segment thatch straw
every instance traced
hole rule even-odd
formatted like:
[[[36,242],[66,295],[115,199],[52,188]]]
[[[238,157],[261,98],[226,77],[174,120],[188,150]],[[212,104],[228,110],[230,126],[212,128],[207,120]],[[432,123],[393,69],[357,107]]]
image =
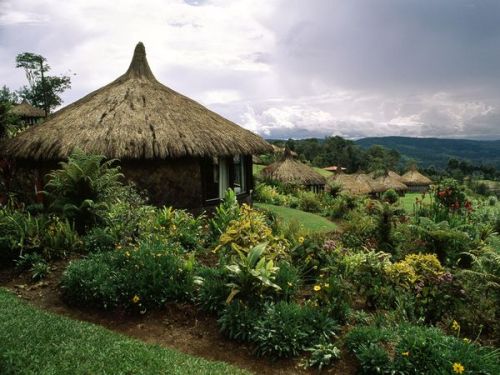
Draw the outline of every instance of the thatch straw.
[[[372,186],[373,192],[378,193],[384,192],[390,189],[397,191],[405,191],[409,188],[405,184],[398,179],[398,177],[401,178],[397,173],[390,171],[389,172],[380,176],[377,176],[373,173],[369,175],[370,178],[369,182]]]
[[[360,173],[352,174],[346,174],[340,173],[329,177],[329,181],[340,184],[342,191],[346,191],[352,194],[359,195],[374,193],[372,185],[368,182],[371,178],[365,174]]]
[[[260,137],[213,112],[194,101],[174,91],[158,82],[151,71],[147,61],[144,45],[140,42],[136,47],[132,61],[126,73],[111,83],[93,92],[53,114],[45,123],[35,126],[6,142],[1,153],[5,156],[27,159],[65,159],[76,147],[86,152],[104,155],[109,158],[130,159],[151,159],[188,156],[198,157],[209,156],[222,156],[240,154],[256,154],[272,152],[272,147]]]
[[[325,185],[326,179],[310,167],[300,162],[293,159],[292,152],[287,148],[286,148],[282,159],[264,168],[261,173],[263,178],[288,184],[309,186],[310,185]]]
[[[401,176],[402,181],[405,185],[410,186],[428,186],[432,184],[432,180],[427,177],[423,175],[415,169],[412,169],[407,172]]]
[[[38,118],[45,117],[45,113],[44,110],[35,107],[30,104],[25,100],[23,100],[23,102],[19,104],[13,106],[9,113],[11,113],[17,116],[22,117],[27,117]]]

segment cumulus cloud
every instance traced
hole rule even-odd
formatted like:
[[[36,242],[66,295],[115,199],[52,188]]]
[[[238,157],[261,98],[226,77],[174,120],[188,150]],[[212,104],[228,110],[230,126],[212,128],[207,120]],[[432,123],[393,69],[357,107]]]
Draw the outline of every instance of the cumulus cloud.
[[[66,104],[111,81],[126,70],[135,44],[140,40],[145,43],[151,67],[159,80],[247,128],[268,137],[278,138],[338,135],[350,138],[390,135],[485,138],[500,138],[500,12],[500,2],[493,0],[444,0],[438,1],[400,0],[319,0],[315,2],[294,0],[147,0],[143,1],[123,0],[119,5],[98,0],[74,0],[70,2],[51,0],[0,0],[0,83],[15,89],[24,83],[24,74],[14,66],[15,54],[25,51],[37,52],[47,57],[55,72],[74,71],[73,88],[64,97]]]

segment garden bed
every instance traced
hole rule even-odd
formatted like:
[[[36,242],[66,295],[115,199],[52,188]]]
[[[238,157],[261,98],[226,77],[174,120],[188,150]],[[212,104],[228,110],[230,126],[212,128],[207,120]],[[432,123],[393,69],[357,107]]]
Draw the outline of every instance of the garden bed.
[[[0,286],[12,291],[20,298],[39,309],[81,321],[97,324],[111,330],[150,344],[155,344],[191,355],[213,361],[222,361],[254,373],[265,374],[311,374],[316,372],[302,369],[297,360],[286,360],[272,361],[253,356],[251,347],[228,339],[220,333],[215,318],[197,310],[195,306],[187,304],[168,304],[164,310],[149,312],[145,315],[139,315],[122,312],[109,312],[92,309],[79,309],[67,306],[60,298],[59,281],[62,273],[67,265],[68,261],[60,261],[52,264],[52,271],[43,281],[36,283],[31,283],[31,277],[28,273],[18,274],[12,269],[0,270]],[[345,355],[328,373],[333,374],[355,374],[355,367],[352,356]],[[18,303],[9,298],[4,301],[13,307]],[[210,371],[211,367],[207,367],[205,372],[197,373],[222,373]],[[187,360],[186,366],[193,365]]]

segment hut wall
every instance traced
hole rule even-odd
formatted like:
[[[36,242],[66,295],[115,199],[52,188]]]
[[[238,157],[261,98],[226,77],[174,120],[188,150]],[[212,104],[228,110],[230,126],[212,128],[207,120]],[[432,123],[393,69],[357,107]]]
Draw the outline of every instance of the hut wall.
[[[429,185],[408,185],[408,192],[414,192],[423,193],[428,191],[429,189]]]
[[[181,159],[164,160],[122,161],[122,172],[127,180],[133,181],[139,190],[146,190],[151,204],[159,206],[166,205],[172,206],[178,208],[197,208],[203,206],[203,199],[201,170],[199,160],[194,158],[179,158]]]
[[[0,204],[5,203],[9,194],[13,194],[17,200],[26,204],[39,203],[43,201],[43,195],[39,192],[42,190],[46,180],[45,176],[51,171],[57,168],[59,164],[55,161],[51,162],[19,161],[12,161],[2,160],[2,167],[0,173]]]

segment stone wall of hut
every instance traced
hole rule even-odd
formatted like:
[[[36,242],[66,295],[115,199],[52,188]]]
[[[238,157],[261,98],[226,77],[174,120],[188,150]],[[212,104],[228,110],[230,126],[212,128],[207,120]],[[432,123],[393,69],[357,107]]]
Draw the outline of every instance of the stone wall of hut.
[[[158,206],[166,205],[178,208],[197,208],[203,206],[203,198],[201,170],[199,160],[192,158],[179,158],[181,159],[164,160],[122,161],[121,166],[126,179],[134,182],[139,190],[146,191],[149,198],[149,203]]]
[[[2,159],[0,167],[0,204],[6,204],[9,195],[15,196],[16,201],[25,203],[27,205],[34,203],[42,203],[44,197],[41,192],[46,181],[46,175],[51,171],[58,168],[58,162],[13,161]]]

